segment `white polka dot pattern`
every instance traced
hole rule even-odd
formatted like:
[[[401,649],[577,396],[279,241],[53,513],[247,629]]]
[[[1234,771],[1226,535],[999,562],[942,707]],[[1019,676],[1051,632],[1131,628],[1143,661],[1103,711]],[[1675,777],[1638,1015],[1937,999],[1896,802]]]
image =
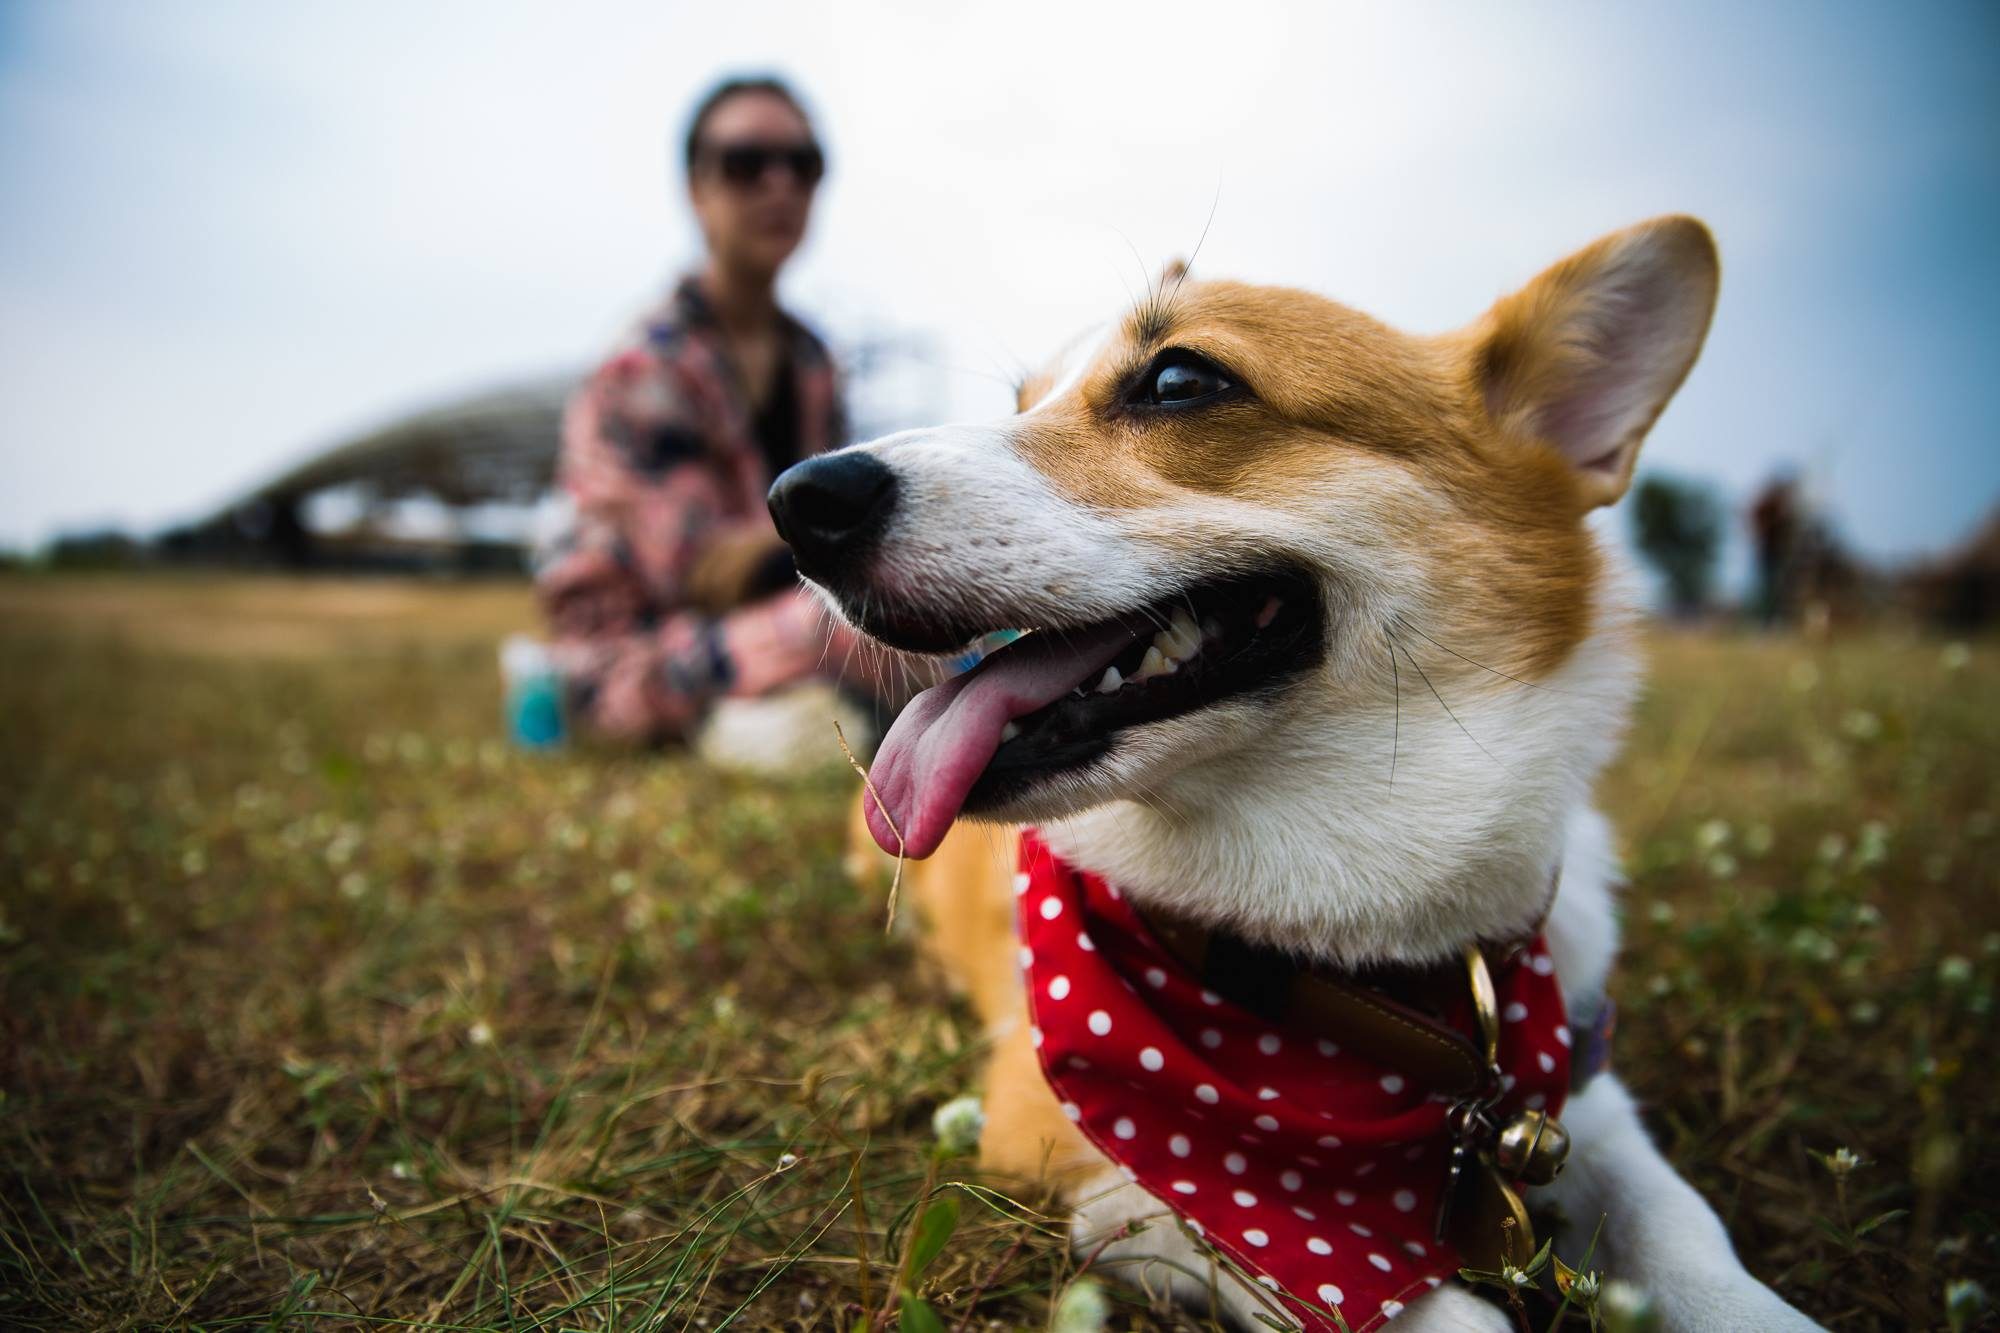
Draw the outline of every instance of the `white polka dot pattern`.
[[[1062,866],[1032,831],[1022,837],[1019,918],[1039,1060],[1065,1114],[1128,1178],[1169,1205],[1194,1234],[1271,1291],[1287,1315],[1312,1333],[1333,1329],[1335,1309],[1356,1333],[1376,1327],[1459,1268],[1459,1255],[1431,1242],[1430,1223],[1443,1182],[1446,1102],[1405,1070],[1376,1065],[1333,1039],[1256,1016],[1202,985],[1156,943],[1134,911],[1100,879]],[[1497,1116],[1531,1105],[1562,1106],[1572,1045],[1552,964],[1540,940],[1494,975],[1504,1014],[1500,1061],[1507,1085]],[[1457,1026],[1471,1036],[1469,1009]]]

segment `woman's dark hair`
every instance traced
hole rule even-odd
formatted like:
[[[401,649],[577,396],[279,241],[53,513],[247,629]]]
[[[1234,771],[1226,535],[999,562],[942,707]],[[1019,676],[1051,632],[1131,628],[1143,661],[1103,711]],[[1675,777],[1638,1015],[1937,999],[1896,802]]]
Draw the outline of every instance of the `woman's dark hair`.
[[[684,142],[683,164],[686,171],[692,174],[701,143],[701,136],[708,120],[723,103],[735,96],[754,93],[775,96],[788,104],[811,131],[811,118],[800,100],[787,83],[773,75],[730,76],[713,86],[697,103],[690,119]]]

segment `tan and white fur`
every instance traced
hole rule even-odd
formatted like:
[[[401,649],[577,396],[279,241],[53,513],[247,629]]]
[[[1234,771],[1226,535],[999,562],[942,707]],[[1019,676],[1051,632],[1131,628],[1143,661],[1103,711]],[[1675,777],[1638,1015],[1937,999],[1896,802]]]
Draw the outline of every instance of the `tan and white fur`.
[[[1340,966],[1453,958],[1468,940],[1509,938],[1537,924],[1555,865],[1560,883],[1546,928],[1572,1013],[1597,1012],[1616,946],[1612,834],[1592,805],[1593,782],[1618,745],[1637,680],[1623,585],[1584,520],[1626,490],[1642,439],[1696,361],[1719,285],[1715,247],[1701,223],[1671,216],[1612,234],[1554,266],[1457,333],[1412,337],[1318,296],[1168,276],[1156,297],[1079,345],[1022,393],[1019,414],[996,423],[907,431],[866,445],[898,478],[899,507],[864,576],[872,603],[999,626],[1084,624],[1154,601],[1185,582],[1281,557],[1314,571],[1324,600],[1325,660],[1273,697],[1237,698],[1121,732],[1103,761],[990,816],[1037,823],[1069,862],[1104,875],[1135,900]],[[1012,936],[1011,855],[1005,835],[961,824],[908,878],[935,958],[973,1002],[992,1037],[982,1158],[994,1171],[1051,1176],[1075,1210],[1074,1243],[1131,1281],[1203,1305],[1214,1290],[1227,1317],[1245,1328],[1270,1304],[1212,1270],[1154,1198],[1122,1180],[1061,1116],[1030,1051]],[[1576,1259],[1604,1220],[1592,1266],[1645,1288],[1673,1330],[1812,1328],[1741,1265],[1714,1211],[1659,1155],[1620,1079],[1606,1072],[1570,1100],[1562,1116],[1576,1144],[1564,1174],[1530,1201],[1560,1212],[1559,1252]],[[1188,348],[1223,368],[1242,390],[1211,410],[1150,416],[1120,408],[1121,386],[1164,347]],[[1507,1330],[1505,1313],[1451,1283],[1408,1305],[1397,1327]]]

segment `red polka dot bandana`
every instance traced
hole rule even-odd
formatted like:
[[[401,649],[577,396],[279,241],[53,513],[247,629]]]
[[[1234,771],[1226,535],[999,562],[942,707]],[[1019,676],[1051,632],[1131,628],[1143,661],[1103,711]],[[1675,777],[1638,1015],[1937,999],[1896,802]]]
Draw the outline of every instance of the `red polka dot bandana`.
[[[1398,1071],[1341,1049],[1340,1035],[1275,1024],[1209,991],[1160,945],[1113,885],[1061,863],[1032,830],[1023,833],[1016,886],[1033,1033],[1043,1070],[1070,1120],[1133,1181],[1158,1198],[1209,1244],[1270,1292],[1272,1306],[1311,1330],[1334,1330],[1334,1309],[1357,1331],[1373,1327],[1458,1270],[1459,1256],[1432,1236],[1449,1160],[1448,1099],[1435,1097]],[[1526,1107],[1560,1111],[1569,1074],[1570,1036],[1552,962],[1540,938],[1494,975],[1501,1013],[1502,1120]],[[1469,1001],[1459,1027],[1472,1039]]]

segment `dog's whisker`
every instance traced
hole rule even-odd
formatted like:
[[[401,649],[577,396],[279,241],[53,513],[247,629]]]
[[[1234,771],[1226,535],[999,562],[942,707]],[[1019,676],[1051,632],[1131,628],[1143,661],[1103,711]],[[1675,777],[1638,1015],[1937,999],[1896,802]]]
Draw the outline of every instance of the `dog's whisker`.
[[[1189,827],[1191,823],[1185,813],[1174,807],[1150,785],[1134,779],[1135,785],[1139,787],[1142,801],[1171,823],[1175,823],[1183,828]]]
[[[1442,643],[1403,616],[1394,617],[1398,626],[1420,636],[1433,645],[1468,664],[1525,687],[1563,695],[1568,692],[1537,682],[1523,679],[1472,658]]]
[[[1392,669],[1392,686],[1394,694],[1394,717],[1392,733],[1392,758],[1389,779],[1389,787],[1393,790],[1397,766],[1400,736],[1400,673],[1397,661],[1394,640],[1385,633],[1385,640],[1390,649],[1389,658]]]
[[[1445,702],[1425,671],[1408,649],[1392,638],[1392,642],[1412,665],[1438,702],[1457,727],[1479,750],[1504,771],[1512,773],[1512,769],[1495,755],[1470,732],[1449,705]]]

